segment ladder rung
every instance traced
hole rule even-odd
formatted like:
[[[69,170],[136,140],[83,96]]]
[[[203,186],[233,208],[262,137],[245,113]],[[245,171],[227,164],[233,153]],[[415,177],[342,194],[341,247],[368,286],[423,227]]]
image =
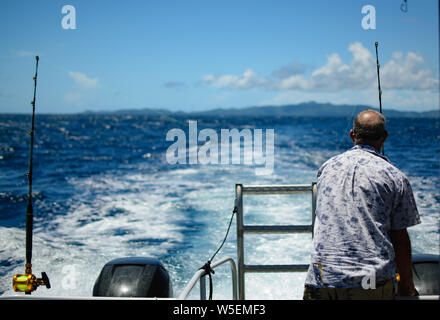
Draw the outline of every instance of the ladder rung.
[[[307,272],[309,267],[309,265],[305,264],[294,264],[292,265],[244,265],[244,270],[245,272],[254,273],[260,273],[281,272]]]
[[[242,190],[243,194],[284,194],[310,192],[312,191],[312,184],[299,184],[297,185],[266,185],[246,186],[242,186]]]
[[[303,233],[312,232],[312,225],[256,225],[248,226],[250,225],[246,226],[243,226],[243,232],[248,233],[259,234],[266,233],[271,234],[296,233]]]

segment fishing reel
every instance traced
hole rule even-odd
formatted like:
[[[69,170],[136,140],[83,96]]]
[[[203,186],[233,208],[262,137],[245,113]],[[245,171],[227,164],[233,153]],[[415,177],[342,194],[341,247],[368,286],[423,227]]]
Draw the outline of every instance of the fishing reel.
[[[49,279],[46,273],[42,271],[42,278],[37,278],[32,272],[30,264],[26,264],[26,274],[18,274],[14,275],[13,280],[13,288],[15,292],[24,292],[27,294],[29,294],[37,289],[39,286],[44,285],[48,289],[52,288],[51,287]]]

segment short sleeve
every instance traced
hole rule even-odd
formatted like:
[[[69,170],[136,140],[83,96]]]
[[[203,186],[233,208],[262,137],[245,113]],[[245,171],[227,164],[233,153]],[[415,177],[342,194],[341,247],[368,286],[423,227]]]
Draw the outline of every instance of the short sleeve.
[[[396,197],[396,202],[392,213],[391,222],[391,230],[399,230],[407,228],[421,223],[418,211],[412,190],[411,186],[406,176],[403,176]]]

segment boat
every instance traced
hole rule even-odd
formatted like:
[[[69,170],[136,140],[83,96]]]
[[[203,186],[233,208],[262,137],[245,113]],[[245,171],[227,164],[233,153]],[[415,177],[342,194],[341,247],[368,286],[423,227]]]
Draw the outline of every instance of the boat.
[[[244,260],[244,242],[246,234],[282,234],[305,233],[313,233],[315,216],[316,192],[316,182],[308,184],[282,185],[245,185],[237,183],[235,187],[234,213],[236,213],[237,251],[237,261],[227,256],[208,263],[209,268],[201,268],[197,270],[182,291],[178,293],[173,292],[171,277],[162,263],[158,259],[150,257],[123,257],[109,261],[103,267],[95,283],[90,297],[47,296],[17,295],[0,297],[1,300],[19,300],[23,299],[42,300],[112,300],[116,299],[145,300],[187,300],[190,294],[199,283],[200,300],[207,300],[206,279],[211,277],[211,272],[223,264],[229,264],[231,273],[231,288],[233,300],[245,300],[245,273],[271,273],[306,272],[309,264],[269,265],[254,265],[246,264]],[[244,225],[243,220],[244,213],[243,204],[243,195],[291,194],[295,193],[311,193],[312,208],[310,225]],[[440,300],[439,288],[440,284],[440,256],[433,254],[412,254],[414,283],[419,295],[412,297],[395,297],[399,300]],[[14,284],[16,287],[29,288],[33,286],[24,278],[24,283]],[[230,281],[216,277],[216,281]]]
[[[32,157],[35,105],[35,95],[38,65],[38,55],[36,61],[36,70],[34,78],[34,97],[32,101],[33,108],[31,136],[29,200],[27,216],[30,222],[27,226],[26,251],[26,274],[16,275],[13,280],[14,291],[28,293],[11,296],[0,297],[1,300],[32,299],[64,300],[93,299],[101,299],[187,300],[191,291],[200,283],[200,300],[207,300],[206,277],[210,279],[210,299],[212,295],[212,284],[211,274],[217,267],[227,263],[230,265],[232,282],[231,287],[233,300],[245,300],[245,273],[268,273],[307,272],[309,264],[269,265],[246,264],[244,260],[244,246],[245,234],[279,234],[312,233],[312,238],[314,228],[317,188],[316,181],[308,184],[284,185],[244,185],[238,182],[235,186],[234,214],[236,214],[237,250],[237,261],[227,256],[215,261],[209,260],[203,267],[196,271],[181,293],[175,295],[172,288],[172,280],[163,264],[157,258],[147,257],[123,257],[109,261],[103,267],[94,285],[92,296],[88,297],[46,297],[32,296],[30,293],[43,285],[50,289],[49,279],[44,272],[41,278],[36,278],[32,273],[30,261],[32,254]],[[243,195],[292,194],[296,193],[311,193],[311,225],[245,225],[243,218],[244,214]],[[419,295],[414,297],[395,297],[399,299],[426,300],[440,300],[440,256],[429,254],[413,254],[412,263],[414,278],[414,283]],[[381,94],[377,53],[378,42],[375,42],[379,90],[380,111],[382,111],[381,102]],[[220,251],[218,249],[213,257]]]

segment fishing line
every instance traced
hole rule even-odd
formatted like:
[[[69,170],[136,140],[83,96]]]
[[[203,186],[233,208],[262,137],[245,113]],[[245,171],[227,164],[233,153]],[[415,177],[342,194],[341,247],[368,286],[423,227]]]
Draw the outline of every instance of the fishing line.
[[[199,270],[201,269],[205,270],[205,275],[206,273],[209,277],[209,285],[210,289],[209,294],[209,300],[212,300],[213,289],[212,278],[212,274],[215,274],[214,270],[211,267],[211,263],[214,258],[224,245],[229,234],[230,228],[232,224],[233,218],[238,209],[237,210],[237,205],[235,204],[229,223],[226,233],[221,244],[212,256]]]

